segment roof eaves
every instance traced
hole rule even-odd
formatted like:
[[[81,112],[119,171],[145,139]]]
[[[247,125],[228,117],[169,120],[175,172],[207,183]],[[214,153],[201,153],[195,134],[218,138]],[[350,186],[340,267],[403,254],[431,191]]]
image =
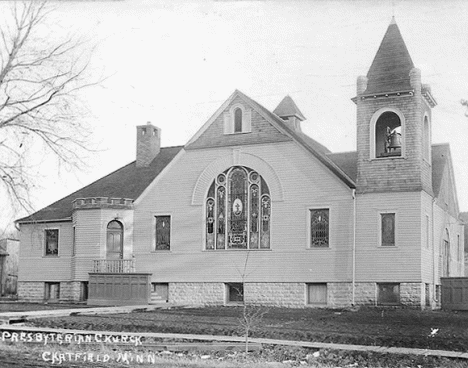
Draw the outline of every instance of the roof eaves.
[[[70,217],[59,219],[38,220],[25,220],[32,216],[33,215],[25,217],[22,219],[16,220],[15,223],[20,224],[31,224],[50,223],[72,222],[72,218]]]

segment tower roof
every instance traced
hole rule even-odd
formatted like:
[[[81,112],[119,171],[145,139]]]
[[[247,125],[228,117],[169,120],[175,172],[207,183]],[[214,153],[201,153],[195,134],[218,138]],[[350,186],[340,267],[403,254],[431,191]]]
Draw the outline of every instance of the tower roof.
[[[387,92],[407,91],[412,89],[410,82],[410,71],[415,67],[394,18],[392,16],[392,20],[388,28],[370,68],[367,75],[368,81],[366,90],[363,94],[369,94]]]
[[[273,113],[282,118],[285,117],[295,116],[301,120],[302,121],[306,119],[297,106],[293,100],[288,94],[279,104],[273,112]]]

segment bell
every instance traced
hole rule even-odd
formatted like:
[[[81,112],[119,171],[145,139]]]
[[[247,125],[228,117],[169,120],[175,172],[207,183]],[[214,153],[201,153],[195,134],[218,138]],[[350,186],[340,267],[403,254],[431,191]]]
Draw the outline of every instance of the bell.
[[[401,149],[401,134],[397,132],[393,132],[390,136],[390,142],[388,148],[391,150],[396,150]]]

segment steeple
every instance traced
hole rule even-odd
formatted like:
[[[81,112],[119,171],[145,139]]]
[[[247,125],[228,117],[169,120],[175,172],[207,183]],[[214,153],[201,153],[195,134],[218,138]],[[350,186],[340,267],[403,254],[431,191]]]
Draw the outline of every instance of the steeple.
[[[364,95],[391,92],[396,92],[409,91],[413,89],[410,82],[410,71],[415,67],[401,34],[394,17],[392,17],[392,20],[381,43],[376,55],[367,74],[367,88],[364,92]]]
[[[358,153],[357,176],[357,193],[418,191],[423,190],[432,195],[431,150],[431,109],[436,103],[431,94],[430,87],[421,83],[421,72],[414,65],[394,18],[392,18],[367,75],[358,77],[357,82],[357,95],[353,100],[357,106],[357,149]]]

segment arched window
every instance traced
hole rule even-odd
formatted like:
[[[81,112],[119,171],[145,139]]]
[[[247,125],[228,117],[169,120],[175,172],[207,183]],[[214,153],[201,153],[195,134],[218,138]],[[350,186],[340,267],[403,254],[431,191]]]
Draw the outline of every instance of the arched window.
[[[423,157],[429,162],[430,162],[431,150],[430,137],[430,133],[429,120],[427,116],[424,117],[423,128]]]
[[[258,173],[247,167],[235,166],[218,175],[211,185],[209,189],[206,201],[206,249],[268,249],[270,245],[270,230],[271,200],[268,186],[264,180]]]
[[[109,259],[123,259],[123,226],[118,220],[113,220],[108,223],[107,228],[106,258]]]
[[[235,133],[239,133],[242,132],[242,111],[240,108],[236,108],[234,112],[234,131]]]
[[[391,111],[386,111],[380,115],[375,124],[375,158],[384,157],[401,156],[402,152],[402,139],[401,122],[399,116],[395,113]]]

